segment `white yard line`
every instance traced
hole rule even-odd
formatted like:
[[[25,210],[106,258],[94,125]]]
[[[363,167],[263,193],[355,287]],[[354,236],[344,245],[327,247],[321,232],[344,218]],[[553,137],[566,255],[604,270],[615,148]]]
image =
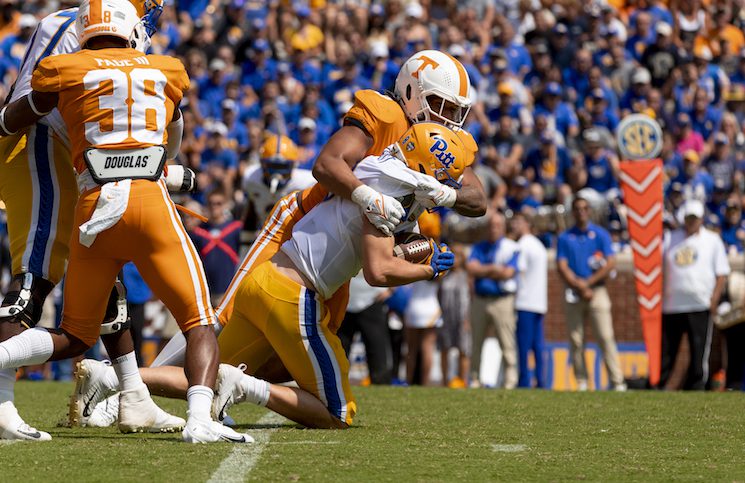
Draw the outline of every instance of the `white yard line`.
[[[521,444],[492,444],[492,451],[497,452],[515,453],[525,451],[529,448],[525,445]]]
[[[209,479],[207,483],[241,482],[245,481],[247,477],[258,462],[264,449],[269,442],[272,433],[279,429],[275,427],[269,427],[264,429],[251,430],[247,431],[256,441],[251,444],[236,444],[228,456],[221,462],[219,466]],[[284,423],[286,419],[278,414],[270,412],[257,421],[256,425],[275,425]]]

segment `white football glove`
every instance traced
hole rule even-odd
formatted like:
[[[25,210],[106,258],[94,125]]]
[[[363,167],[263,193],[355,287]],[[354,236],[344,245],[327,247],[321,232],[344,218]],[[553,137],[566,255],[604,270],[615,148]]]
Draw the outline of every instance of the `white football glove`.
[[[415,195],[416,201],[429,210],[437,206],[452,208],[457,200],[457,194],[456,190],[439,182],[431,176],[423,175],[418,178],[418,184],[415,190]]]
[[[392,236],[394,229],[400,222],[405,213],[402,205],[395,199],[389,196],[383,194],[365,185],[361,185],[354,190],[351,195],[352,201],[359,205],[369,220],[375,227],[388,236]]]

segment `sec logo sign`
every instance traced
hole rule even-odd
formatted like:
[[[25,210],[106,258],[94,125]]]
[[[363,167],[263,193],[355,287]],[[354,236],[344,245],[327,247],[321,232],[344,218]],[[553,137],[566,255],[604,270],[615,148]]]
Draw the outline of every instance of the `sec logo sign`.
[[[618,147],[623,159],[652,159],[657,157],[661,151],[663,143],[662,131],[660,125],[652,118],[643,114],[631,114],[623,119],[619,125],[616,134]]]

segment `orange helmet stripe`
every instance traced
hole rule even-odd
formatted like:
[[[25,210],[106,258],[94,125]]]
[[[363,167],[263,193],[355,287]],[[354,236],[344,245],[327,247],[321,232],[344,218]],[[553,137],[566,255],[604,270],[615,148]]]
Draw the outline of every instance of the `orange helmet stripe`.
[[[89,16],[89,20],[88,18],[89,25],[94,25],[98,24],[103,23],[102,0],[91,0],[89,4],[90,5]]]
[[[468,87],[468,77],[466,72],[461,62],[456,59],[449,54],[445,53],[454,63],[458,71],[459,77],[459,96],[463,97],[467,97]]]

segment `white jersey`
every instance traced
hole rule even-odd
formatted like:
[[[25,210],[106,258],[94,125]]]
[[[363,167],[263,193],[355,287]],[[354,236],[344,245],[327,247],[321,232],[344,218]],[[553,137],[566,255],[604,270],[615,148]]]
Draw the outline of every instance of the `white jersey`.
[[[333,196],[314,208],[294,226],[292,238],[283,244],[281,249],[293,262],[297,269],[309,279],[323,298],[327,299],[341,286],[352,278],[362,268],[362,254],[361,245],[364,215],[354,202]],[[390,155],[386,150],[382,156],[370,156],[362,160],[354,169],[355,176],[365,184],[382,193],[398,199],[407,210],[407,214],[421,213],[423,209],[414,199],[413,193],[417,185],[417,180],[421,175],[409,169],[404,163]],[[411,231],[416,225],[416,217],[411,223],[409,215],[408,220],[397,227],[396,232]]]
[[[547,310],[547,296],[548,276],[547,253],[546,249],[537,237],[530,233],[521,237],[517,243],[519,248],[518,267],[518,287],[515,302],[516,310],[545,314]]]
[[[271,193],[269,188],[264,181],[263,175],[263,171],[260,165],[253,165],[246,170],[243,179],[243,188],[248,197],[251,201],[255,210],[255,215],[259,221],[264,220],[278,200],[288,194],[294,191],[303,190],[317,183],[310,170],[298,169],[293,169],[290,179],[284,187],[276,190],[274,194]]]
[[[663,301],[663,313],[685,313],[709,310],[711,295],[716,285],[716,277],[729,275],[730,268],[725,248],[721,237],[716,233],[701,227],[698,233],[687,237],[684,229],[678,229],[666,234],[663,252],[664,273],[663,286],[664,290]]]
[[[71,8],[52,13],[40,21],[26,50],[9,102],[13,102],[25,96],[31,92],[31,79],[34,71],[40,61],[46,57],[60,54],[77,52],[80,48],[75,31],[74,25],[78,9]],[[49,126],[66,145],[70,144],[66,126],[57,108],[38,122]]]

